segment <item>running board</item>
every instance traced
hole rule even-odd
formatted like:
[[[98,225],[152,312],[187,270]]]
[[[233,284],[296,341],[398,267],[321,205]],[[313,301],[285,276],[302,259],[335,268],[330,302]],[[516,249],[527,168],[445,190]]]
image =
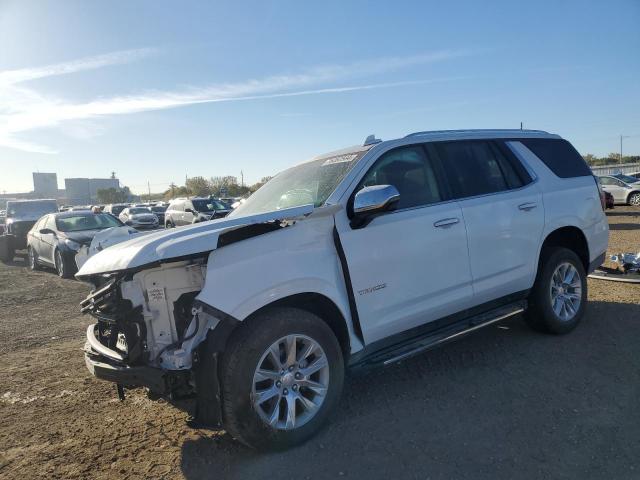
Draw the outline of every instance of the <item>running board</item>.
[[[385,366],[402,361],[445,343],[487,326],[523,312],[527,305],[526,301],[520,301],[464,319],[447,326],[429,332],[425,334],[391,346],[368,355],[352,367],[358,370],[363,367],[379,365]]]

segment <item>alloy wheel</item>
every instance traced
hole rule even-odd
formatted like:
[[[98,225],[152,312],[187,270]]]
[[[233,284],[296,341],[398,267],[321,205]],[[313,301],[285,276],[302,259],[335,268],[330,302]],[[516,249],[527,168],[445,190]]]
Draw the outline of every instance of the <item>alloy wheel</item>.
[[[65,273],[64,270],[64,263],[60,250],[56,250],[55,255],[55,266],[59,276],[63,278]]]
[[[552,308],[555,314],[560,320],[567,321],[571,320],[579,310],[582,299],[582,280],[578,271],[570,262],[564,262],[559,265],[554,272],[551,278],[550,293]]]
[[[264,352],[258,364],[253,377],[252,400],[254,408],[265,423],[277,430],[292,430],[300,427],[309,421],[316,415],[325,399],[329,383],[329,365],[326,354],[318,342],[305,335],[291,334],[276,341]]]

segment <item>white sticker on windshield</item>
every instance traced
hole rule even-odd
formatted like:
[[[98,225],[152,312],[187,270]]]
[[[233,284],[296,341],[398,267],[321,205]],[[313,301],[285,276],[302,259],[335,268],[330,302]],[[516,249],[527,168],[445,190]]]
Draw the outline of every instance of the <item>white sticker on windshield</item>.
[[[357,154],[344,154],[346,155],[341,155],[329,158],[321,166],[325,166],[333,164],[350,162],[354,159],[356,158]]]

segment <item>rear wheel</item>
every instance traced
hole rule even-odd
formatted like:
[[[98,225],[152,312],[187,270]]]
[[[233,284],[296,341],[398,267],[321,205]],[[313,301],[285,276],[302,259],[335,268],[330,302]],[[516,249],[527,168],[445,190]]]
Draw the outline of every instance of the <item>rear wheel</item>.
[[[224,357],[221,374],[224,426],[230,434],[247,445],[261,449],[281,449],[302,443],[318,431],[337,403],[341,392],[344,378],[344,366],[342,354],[338,341],[329,326],[314,314],[294,308],[277,308],[251,319],[233,334]]]
[[[543,250],[537,278],[529,298],[529,307],[525,316],[527,323],[534,329],[549,333],[560,334],[568,332],[577,326],[583,316],[587,298],[587,286],[585,269],[580,259],[574,251],[559,246]]]
[[[61,278],[72,278],[76,270],[76,268],[69,259],[65,257],[59,249],[56,249],[54,256],[55,263],[55,267],[58,274]]]
[[[640,206],[640,192],[637,192],[630,195],[628,203],[633,206]]]

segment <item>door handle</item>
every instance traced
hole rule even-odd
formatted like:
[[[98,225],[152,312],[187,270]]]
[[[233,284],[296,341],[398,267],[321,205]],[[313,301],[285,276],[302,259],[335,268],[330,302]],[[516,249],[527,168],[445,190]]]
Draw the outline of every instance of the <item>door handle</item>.
[[[520,205],[519,204],[518,208],[523,211],[528,211],[533,209],[537,207],[537,204],[535,203],[525,203]]]
[[[438,228],[445,227],[449,227],[460,222],[458,218],[447,218],[435,222],[433,225]]]

